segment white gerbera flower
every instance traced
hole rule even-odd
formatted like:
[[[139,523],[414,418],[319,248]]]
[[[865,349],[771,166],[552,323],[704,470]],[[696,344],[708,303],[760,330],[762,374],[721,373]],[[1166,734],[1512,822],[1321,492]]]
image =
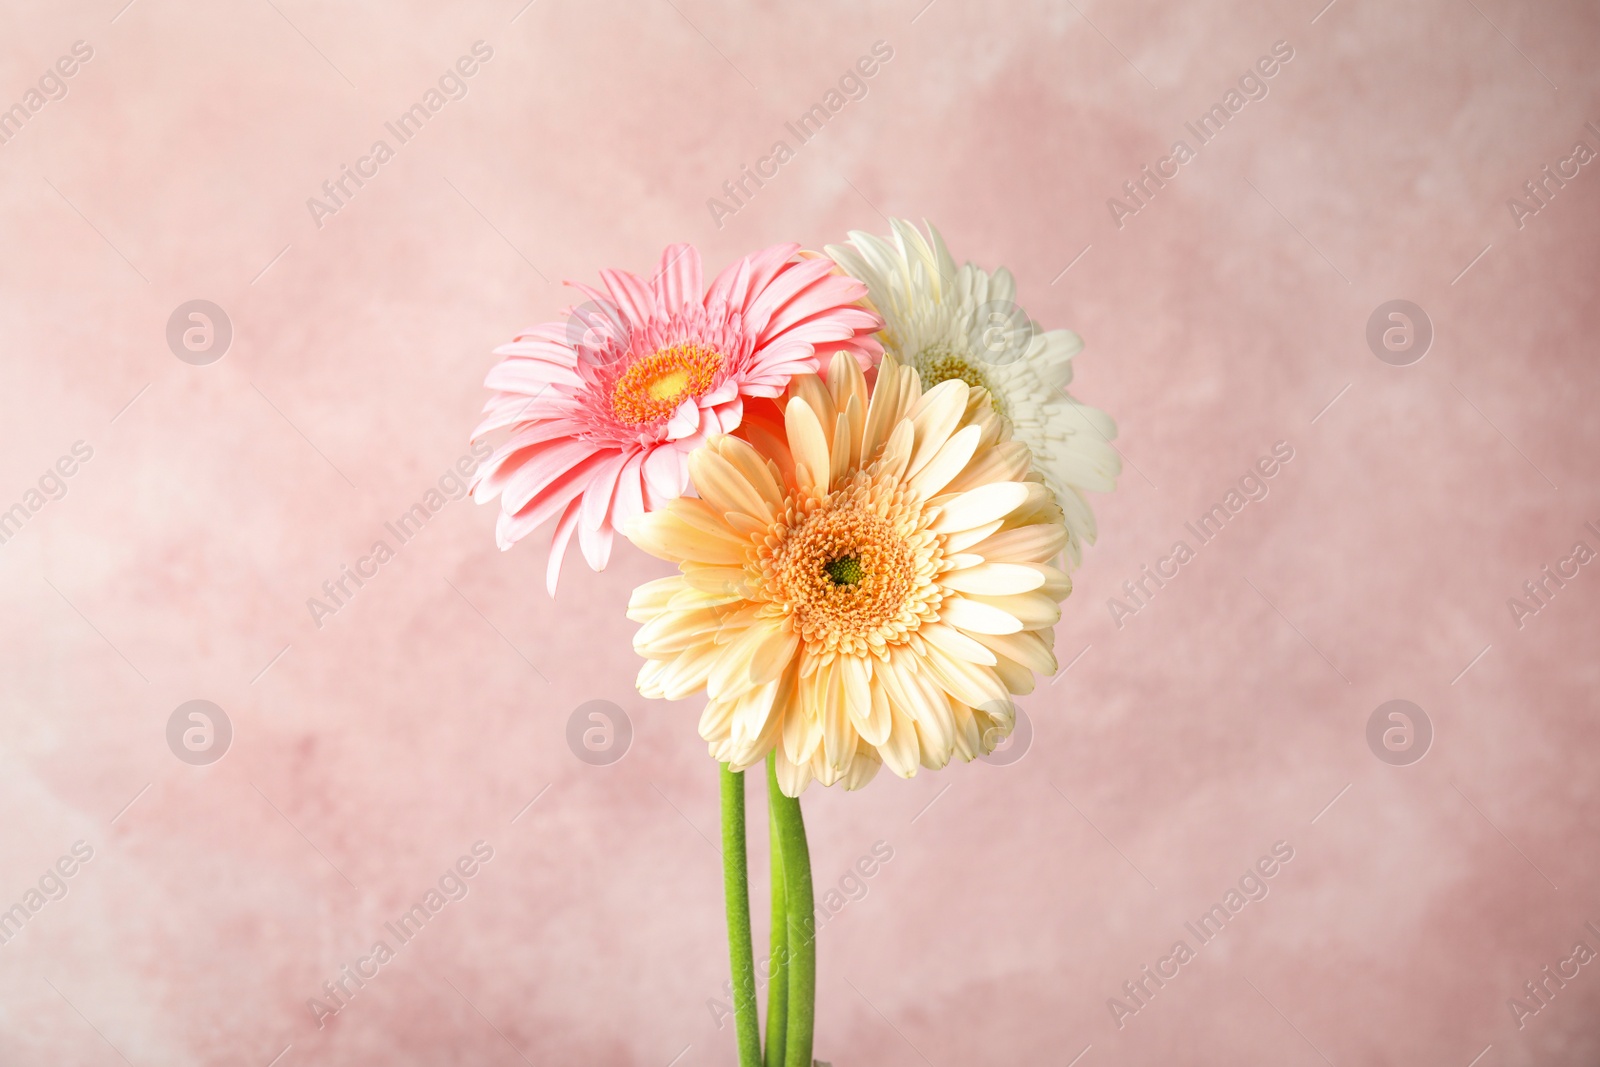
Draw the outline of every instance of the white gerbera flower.
[[[1096,539],[1095,518],[1083,493],[1112,491],[1121,469],[1121,458],[1110,442],[1116,435],[1115,422],[1104,412],[1076,400],[1065,390],[1072,377],[1072,358],[1084,347],[1080,336],[1066,329],[1044,331],[1015,304],[1015,283],[1004,267],[991,274],[969,263],[958,267],[937,231],[929,224],[927,238],[905,220],[892,220],[892,240],[852,230],[849,245],[827,245],[826,253],[847,272],[868,285],[869,297],[887,323],[880,336],[886,351],[917,372],[925,390],[952,378],[987,390],[997,412],[1011,422],[1015,436],[1032,450],[1036,469],[1056,495],[1064,513],[1069,534],[1067,551],[1072,567],[1081,563],[1081,546]]]

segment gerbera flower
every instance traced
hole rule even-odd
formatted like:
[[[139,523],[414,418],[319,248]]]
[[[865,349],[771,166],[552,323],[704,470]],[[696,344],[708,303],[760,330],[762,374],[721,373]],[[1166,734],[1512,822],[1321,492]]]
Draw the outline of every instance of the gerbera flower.
[[[637,681],[644,696],[679,699],[704,689],[709,699],[699,726],[714,758],[740,771],[774,750],[781,789],[796,797],[811,779],[859,788],[885,763],[903,777],[991,751],[1014,726],[1013,695],[1032,691],[1034,673],[1053,674],[1052,628],[1071,583],[1066,573],[1048,564],[1069,537],[1052,491],[1030,471],[1031,456],[996,413],[987,393],[955,378],[924,392],[916,374],[885,355],[871,394],[857,362],[841,352],[830,364],[826,381],[812,374],[793,379],[783,405],[752,411],[736,436],[716,436],[688,459],[697,498],[684,497],[627,525],[624,534],[653,555],[679,564],[680,573],[637,588],[628,615],[642,624],[633,645],[647,660]]]
[[[505,358],[490,371],[485,384],[495,390],[473,440],[510,426],[510,434],[485,463],[472,482],[477,502],[501,498],[496,541],[505,550],[548,520],[556,521],[546,581],[553,596],[562,559],[575,531],[588,565],[600,571],[608,560],[616,525],[675,498],[687,488],[686,456],[710,434],[725,433],[740,425],[745,397],[776,397],[793,375],[818,369],[817,346],[846,351],[867,367],[882,349],[870,335],[882,324],[877,315],[856,304],[866,289],[824,257],[796,258],[797,244],[778,245],[732,263],[703,291],[700,256],[690,244],[669,245],[649,282],[625,271],[601,271],[604,292],[573,283],[590,301],[567,320],[529,328],[495,352]]]
[[[1068,553],[1073,567],[1081,563],[1082,545],[1096,540],[1096,522],[1084,492],[1111,492],[1121,468],[1120,456],[1109,442],[1117,435],[1114,421],[1103,412],[1076,400],[1065,390],[1072,378],[1072,359],[1084,346],[1078,334],[1062,329],[1043,331],[1015,304],[1015,281],[1004,267],[991,274],[970,264],[957,266],[938,232],[930,225],[927,239],[908,221],[892,220],[892,241],[852,230],[849,244],[825,249],[847,272],[867,283],[870,297],[887,322],[881,336],[886,350],[916,371],[926,389],[953,378],[987,389],[996,410],[1011,422],[1016,436],[1032,450],[1037,470],[1056,493],[1069,529]]]

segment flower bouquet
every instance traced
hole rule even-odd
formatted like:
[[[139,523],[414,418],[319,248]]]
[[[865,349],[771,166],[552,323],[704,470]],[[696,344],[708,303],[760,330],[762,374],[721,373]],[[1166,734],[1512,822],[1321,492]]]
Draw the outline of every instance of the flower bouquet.
[[[473,438],[503,437],[474,480],[475,499],[501,501],[495,538],[503,550],[546,523],[554,523],[546,582],[552,595],[573,537],[590,568],[605,567],[617,533],[679,571],[638,587],[629,602],[643,696],[676,700],[704,694],[698,732],[720,766],[725,893],[740,1067],[811,1067],[816,973],[814,902],[800,796],[812,782],[859,790],[884,766],[903,778],[989,753],[1013,730],[1016,697],[1056,670],[1052,631],[1095,523],[1084,493],[1111,490],[1120,471],[1113,420],[1066,393],[1081,340],[1068,330],[1042,330],[1016,306],[1010,273],[956,265],[939,234],[896,220],[888,239],[861,233],[819,255],[785,243],[735,261],[704,287],[699,254],[689,245],[668,246],[650,279],[608,269],[566,320],[529,328],[503,347],[486,383],[494,392]],[[759,1027],[745,847],[744,771],[766,764],[772,841],[772,954],[764,1041]]]

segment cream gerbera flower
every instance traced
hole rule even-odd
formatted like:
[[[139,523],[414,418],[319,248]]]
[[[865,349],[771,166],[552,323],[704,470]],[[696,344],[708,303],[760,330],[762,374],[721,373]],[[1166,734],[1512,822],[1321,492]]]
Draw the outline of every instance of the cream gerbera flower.
[[[859,788],[885,763],[903,777],[991,751],[1015,725],[1012,695],[1032,692],[1035,674],[1054,673],[1053,628],[1071,584],[1067,573],[1048,564],[1069,539],[1054,493],[1030,471],[1031,455],[996,414],[987,393],[955,378],[924,392],[916,373],[885,357],[871,393],[854,359],[835,355],[825,380],[811,374],[794,377],[782,404],[748,409],[737,436],[714,437],[689,457],[689,473],[699,499],[685,497],[633,521],[624,531],[640,548],[680,566],[680,574],[647,583],[634,591],[628,617],[642,624],[633,645],[647,660],[637,684],[646,697],[684,698],[704,689],[709,700],[699,725],[713,757],[738,771],[756,764],[775,748],[778,780],[784,793],[797,797],[811,779]]]
[[[1004,267],[991,274],[970,264],[957,266],[938,232],[929,224],[927,239],[908,221],[892,220],[892,241],[852,230],[849,244],[829,246],[825,250],[847,272],[867,284],[870,298],[887,322],[880,338],[901,363],[916,369],[925,389],[954,378],[988,389],[997,411],[1010,421],[1016,435],[1033,453],[1037,469],[1056,493],[1069,529],[1068,553],[1073,567],[1081,563],[1081,545],[1095,541],[1096,525],[1085,491],[1110,492],[1121,469],[1120,457],[1109,442],[1117,435],[1114,421],[1102,411],[1079,402],[1065,391],[1072,378],[1072,359],[1084,346],[1079,335],[1064,329],[1043,331],[1015,304],[1015,281]]]

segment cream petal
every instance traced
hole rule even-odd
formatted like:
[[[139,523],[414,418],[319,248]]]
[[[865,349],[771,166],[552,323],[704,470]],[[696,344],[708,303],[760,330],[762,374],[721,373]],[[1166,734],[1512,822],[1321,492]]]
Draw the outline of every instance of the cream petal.
[[[705,501],[694,497],[682,497],[671,502],[665,510],[698,534],[728,542],[737,546],[742,550],[747,547],[745,541],[734,533],[725,520],[723,512]]]
[[[685,577],[678,575],[672,575],[643,583],[632,591],[627,608],[627,617],[633,622],[646,622],[667,608],[673,597],[686,587]]]
[[[710,448],[700,448],[691,453],[689,461],[691,478],[702,499],[714,507],[726,512],[740,513],[770,521],[772,510],[759,492],[732,463]]]
[[[875,387],[868,402],[865,425],[862,435],[861,450],[864,464],[872,462],[887,442],[890,434],[902,420],[902,412],[898,404],[898,382],[901,375],[908,372],[887,352],[879,366]]]
[[[942,623],[925,623],[916,631],[923,639],[935,645],[953,657],[993,667],[996,661],[994,653],[983,644],[950,626]]]
[[[959,702],[952,702],[952,712],[956,726],[955,733],[955,753],[965,762],[969,762],[984,752],[982,732],[971,708]]]
[[[891,432],[881,454],[877,460],[875,469],[879,479],[885,481],[897,480],[902,477],[914,446],[914,430],[910,421],[901,421]]]
[[[914,725],[918,737],[921,766],[930,770],[939,770],[949,763],[954,753],[954,720],[952,714],[948,733],[936,737],[920,722]]]
[[[933,458],[948,440],[957,427],[966,408],[969,386],[959,379],[950,379],[929,390],[912,410],[911,417],[916,436],[914,449],[908,468],[908,474],[914,475]]]
[[[871,680],[872,662],[864,657],[848,655],[838,658],[844,690],[845,708],[856,731],[868,744],[878,745],[887,739],[890,727],[887,704],[873,699],[875,688]]]
[[[943,688],[911,662],[911,657],[900,654],[890,656],[889,664],[880,664],[879,672],[897,687],[906,713],[918,727],[919,742],[925,752],[931,747],[937,752],[942,752],[947,760],[954,727],[948,696]]]
[[[962,596],[947,596],[940,604],[939,612],[942,620],[952,626],[975,633],[1009,634],[1025,628],[1019,619],[997,606],[984,600],[974,599]]]
[[[824,750],[820,750],[814,754],[810,763],[810,770],[816,781],[825,787],[831,787],[847,777],[854,758],[854,748],[845,753],[836,765],[825,760]]]
[[[780,791],[787,797],[798,798],[812,778],[809,758],[802,761],[792,761],[782,745],[776,749],[774,768]]]
[[[920,759],[920,751],[915,724],[905,712],[891,703],[888,708],[891,723],[889,737],[877,747],[885,765],[898,776],[904,778],[915,777]],[[882,688],[874,686],[875,698],[884,692]]]
[[[827,384],[837,411],[843,412],[852,398],[864,399],[867,395],[867,386],[864,374],[855,358],[843,352],[836,352],[829,363],[827,369]]]
[[[1014,482],[998,482],[978,487],[939,501],[941,512],[930,527],[936,532],[950,533],[972,529],[1003,518],[1027,503],[1034,483]],[[1046,488],[1039,486],[1042,491],[1049,493]]]
[[[813,699],[814,691],[813,675],[808,677],[802,668],[794,686],[789,692],[789,703],[783,710],[784,718],[781,749],[796,764],[808,763],[813,754],[822,743],[823,735],[820,717]]]
[[[715,646],[705,645],[690,649],[669,662],[659,678],[660,696],[665,699],[682,699],[702,690],[707,676],[718,658]]]
[[[721,607],[738,604],[744,599],[742,591],[736,587],[725,588],[719,592],[711,592],[692,587],[679,592],[668,605],[670,611],[689,611],[712,607]]]
[[[970,465],[958,473],[945,488],[947,492],[963,492],[988,483],[1003,481],[1021,481],[1025,479],[1034,460],[1027,447],[1019,441],[1004,441],[984,449]]]
[[[703,740],[714,743],[726,740],[730,737],[731,724],[736,706],[736,701],[725,701],[709,700],[703,710],[699,723],[699,733]]]
[[[747,744],[765,732],[774,707],[774,702],[779,690],[779,683],[775,680],[754,688],[735,701],[735,709],[732,719],[733,735],[736,741],[742,745]]]
[[[973,425],[962,428],[950,437],[933,457],[914,475],[908,480],[908,485],[925,499],[929,499],[939,494],[962,470],[972,458],[978,446],[981,430]]]
[[[831,467],[828,443],[817,414],[803,398],[795,397],[789,401],[785,411],[785,424],[789,446],[796,466],[796,476],[802,490],[819,489],[825,492],[828,487],[826,483]],[[800,474],[802,468],[806,473],[804,477]]]
[[[967,549],[983,541],[1003,526],[1003,520],[998,519],[969,530],[960,531],[949,535],[945,538],[945,550],[947,554],[961,554]]]
[[[1067,545],[1067,532],[1060,524],[1040,523],[1003,530],[987,537],[973,546],[985,557],[992,560],[1008,562],[1045,562],[1056,557]]]
[[[800,641],[784,620],[771,619],[758,621],[750,626],[736,639],[723,647],[719,662],[708,678],[708,693],[715,698],[732,698],[775,680],[790,662]]]
[[[841,411],[840,418],[846,422],[849,451],[848,467],[852,470],[860,469],[863,465],[862,445],[865,421],[865,410],[862,395],[852,395]]]
[[[1057,668],[1057,662],[1046,636],[1050,630],[1032,630],[1005,635],[975,635],[974,639],[989,648],[999,656],[1006,658],[1037,674],[1049,676],[1054,674]]]
[[[740,564],[744,562],[748,546],[732,537],[730,532],[723,535],[709,535],[686,522],[677,512],[676,505],[685,501],[681,497],[672,508],[649,512],[633,520],[623,532],[633,544],[649,554],[674,563],[690,560],[714,564]]]
[[[837,486],[842,484],[852,471],[853,442],[851,437],[849,420],[845,413],[841,412],[835,417],[830,455],[831,460],[830,485]]]
[[[711,598],[706,603],[722,603],[728,600],[741,599],[746,596],[748,587],[747,572],[743,566],[713,565],[685,562],[680,565],[682,582],[689,587]],[[676,604],[672,606],[689,606]]]
[[[823,755],[827,764],[836,769],[845,769],[854,752],[854,735],[845,706],[846,694],[839,657],[827,663],[821,664],[813,676],[814,698],[821,720],[823,732]]]
[[[1007,690],[1014,695],[1026,695],[1032,693],[1036,686],[1034,673],[1015,661],[1001,655],[992,667]]]
[[[821,378],[815,374],[801,374],[792,378],[789,384],[789,397],[802,399],[811,408],[821,426],[830,427],[836,414],[832,395]]]
[[[644,624],[634,635],[633,646],[638,653],[655,658],[676,653],[695,645],[711,643],[712,639],[725,631],[725,616],[716,609],[701,609],[687,612],[664,612]]]
[[[863,747],[858,750],[847,772],[842,779],[844,787],[847,791],[854,791],[862,788],[870,782],[882,765],[882,761],[876,750],[870,747]]]
[[[668,661],[658,660],[647,660],[641,668],[636,679],[636,687],[641,695],[649,699],[664,699],[660,681],[661,675],[668,665]]]
[[[1046,584],[1046,575],[1036,568],[1014,564],[987,562],[980,565],[950,572],[941,579],[941,584],[948,588],[964,593],[991,595],[1004,595],[1031,592]]]
[[[991,701],[1007,702],[1009,698],[1007,692],[991,668],[953,659],[935,646],[927,645],[923,663],[929,672],[952,697],[952,704],[981,705]]]
[[[764,457],[749,443],[737,437],[723,436],[715,441],[714,446],[723,459],[730,463],[773,512],[782,505],[784,494],[781,486]]]
[[[973,603],[985,605],[1019,621],[1023,629],[1033,630],[1055,625],[1061,617],[1060,605],[1053,599],[1040,591],[1006,596],[982,596],[974,595],[967,598]]]

